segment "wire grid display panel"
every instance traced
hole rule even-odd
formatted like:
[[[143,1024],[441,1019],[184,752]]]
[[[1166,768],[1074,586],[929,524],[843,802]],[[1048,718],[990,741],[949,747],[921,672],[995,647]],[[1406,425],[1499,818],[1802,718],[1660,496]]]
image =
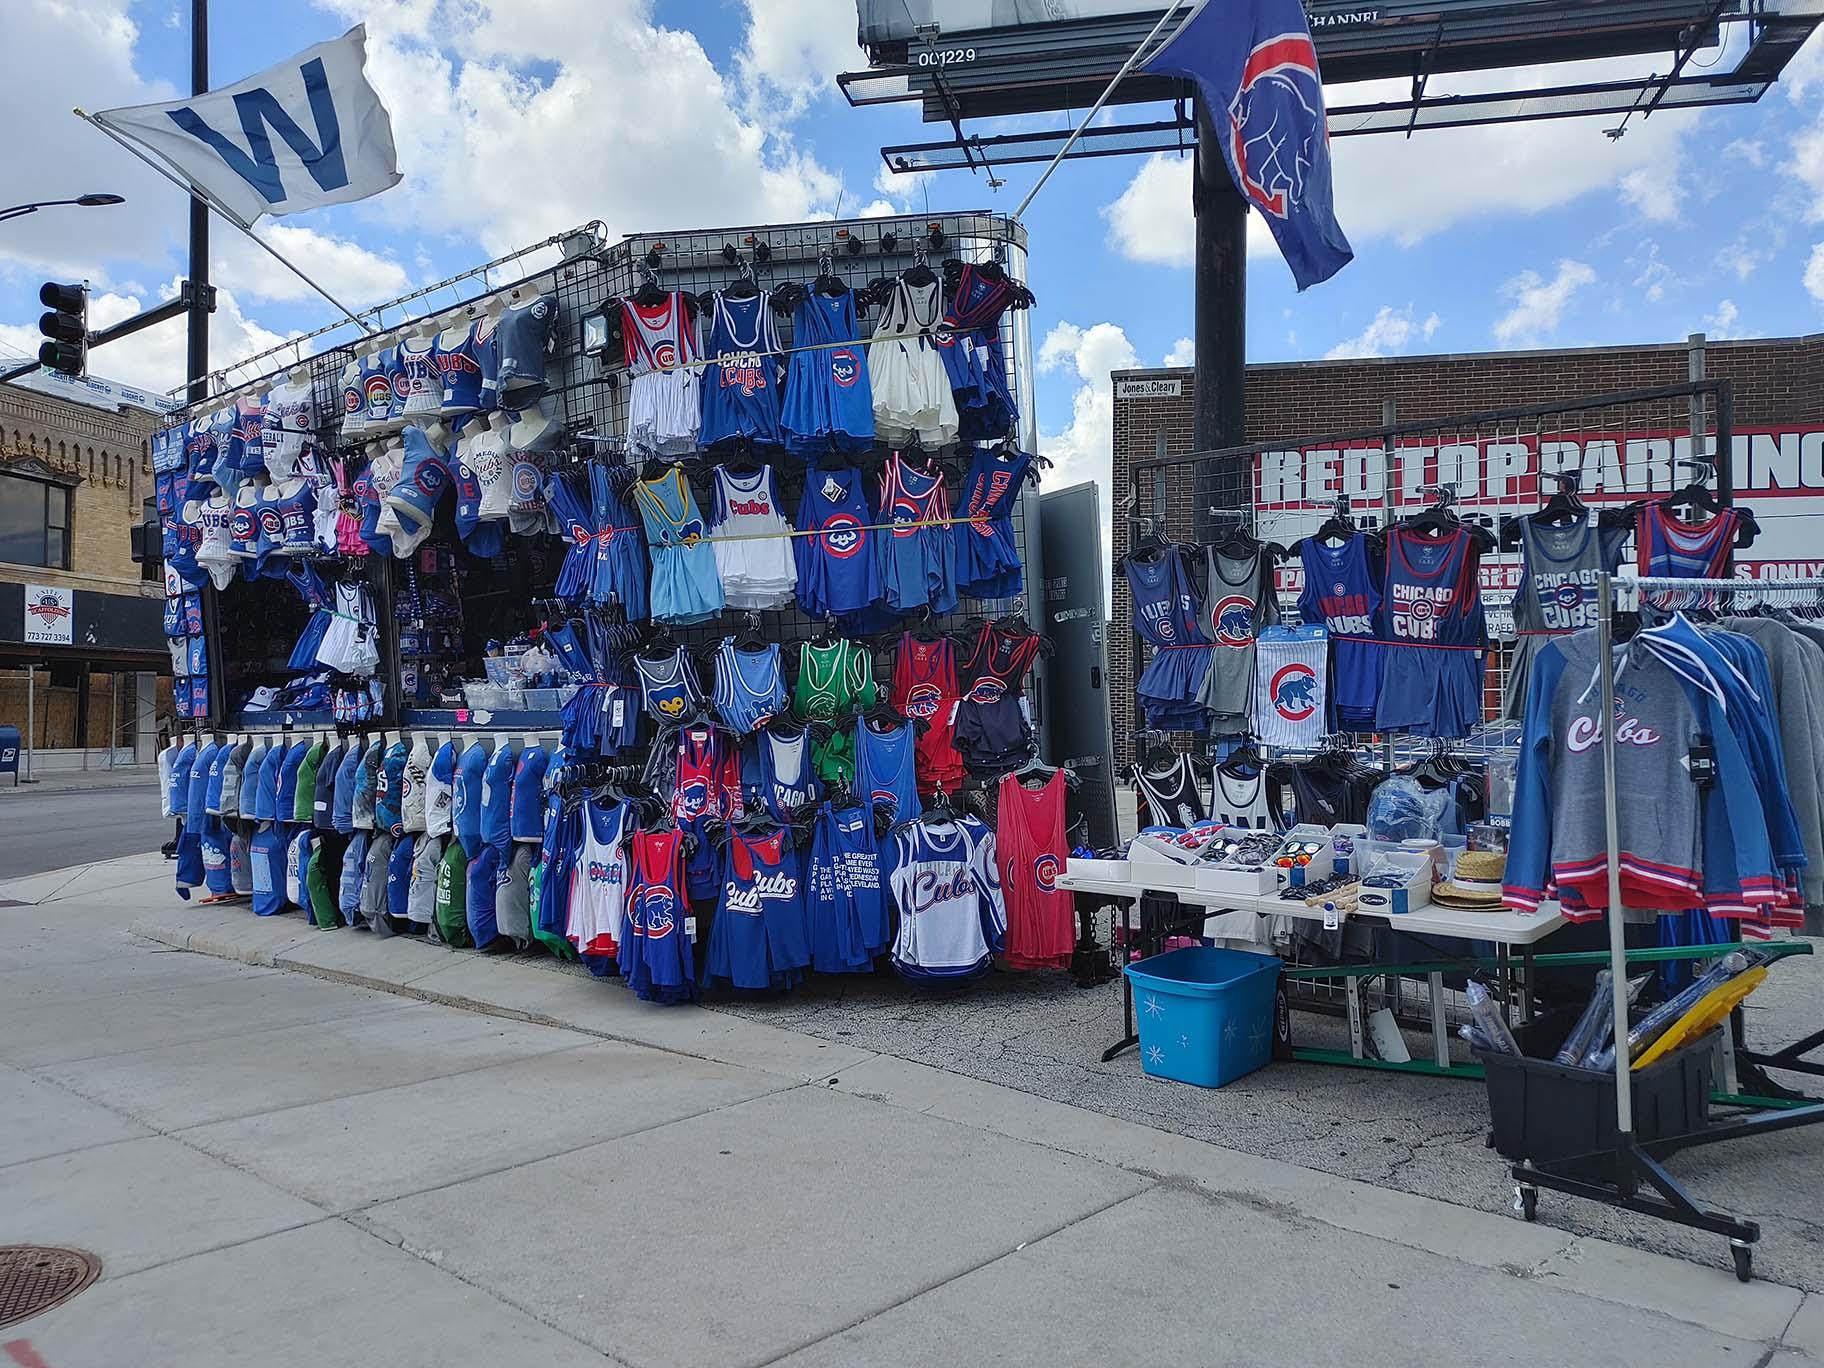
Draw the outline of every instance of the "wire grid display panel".
[[[695,294],[731,285],[741,278],[740,267],[724,258],[723,246],[732,246],[750,266],[763,293],[790,282],[809,284],[818,275],[820,255],[830,252],[834,273],[857,289],[911,267],[929,224],[936,224],[946,237],[942,248],[926,248],[930,266],[937,271],[946,256],[977,262],[992,260],[997,243],[1024,251],[1024,229],[997,215],[970,214],[902,217],[636,235],[609,247],[597,261],[558,280],[559,338],[551,412],[583,439],[574,458],[622,463],[630,384],[617,351],[602,360],[580,351],[581,320],[648,282],[639,265],[654,246],[662,247],[656,273],[661,288]],[[1023,608],[1036,626],[1041,620],[1029,602],[1035,587],[1029,525],[1036,531],[1036,501],[1029,490],[1015,503],[1012,518],[1016,547],[1027,570],[1025,590],[1018,596],[986,600],[962,598],[955,613],[938,624],[955,627],[972,614],[1000,615]],[[760,614],[765,636],[790,648],[821,634],[824,623],[793,608]],[[773,465],[784,511],[793,523],[804,486],[803,462],[794,455],[762,451],[759,456]],[[1028,359],[1017,344],[1018,330],[1012,309],[1001,320],[1000,342],[1016,413],[1021,411]],[[675,638],[696,649],[712,643],[738,626],[742,614],[732,609],[718,621],[672,630]],[[713,501],[710,471],[720,458],[703,452],[682,462],[700,508],[707,514]],[[851,458],[864,470],[872,501],[888,448],[878,444],[871,452]],[[935,456],[949,471],[953,493],[970,462],[967,443]],[[891,677],[891,645],[876,653],[876,676],[883,684]],[[773,315],[781,346],[789,353],[792,343],[791,318]],[[860,319],[863,345],[870,336],[880,311],[876,306]],[[771,250],[768,262],[755,261],[754,244],[763,241]],[[882,251],[882,236],[897,234],[896,250]],[[1028,683],[1029,698],[1036,699],[1036,670]]]
[[[1483,725],[1451,749],[1472,754],[1510,753],[1518,743],[1517,726],[1502,717],[1517,640],[1512,604],[1523,566],[1514,523],[1539,509],[1559,487],[1554,475],[1577,476],[1579,497],[1598,515],[1682,486],[1699,476],[1715,488],[1716,472],[1684,463],[1715,457],[1719,427],[1727,427],[1728,386],[1715,382],[1597,396],[1540,409],[1418,420],[1343,438],[1278,441],[1201,460],[1135,460],[1136,515],[1151,520],[1168,539],[1208,542],[1239,523],[1260,539],[1287,548],[1334,516],[1340,495],[1360,528],[1380,530],[1449,496],[1457,516],[1486,528],[1497,542],[1481,559],[1480,584],[1491,647],[1483,683]],[[1281,616],[1295,622],[1303,571],[1295,558],[1282,562],[1276,575]],[[1429,750],[1429,743],[1389,738],[1394,758]],[[1633,554],[1630,535],[1623,562]]]

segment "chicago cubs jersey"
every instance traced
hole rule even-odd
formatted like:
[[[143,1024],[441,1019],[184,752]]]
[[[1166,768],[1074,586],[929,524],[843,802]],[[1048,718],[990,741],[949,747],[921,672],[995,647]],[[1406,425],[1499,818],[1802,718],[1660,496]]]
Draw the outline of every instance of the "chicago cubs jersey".
[[[1479,582],[1479,546],[1468,529],[1460,526],[1439,538],[1399,526],[1389,531],[1387,573],[1382,605],[1382,637],[1388,642],[1376,718],[1377,728],[1437,737],[1465,736],[1482,718],[1482,680],[1487,640]]]
[[[769,300],[763,293],[742,297],[716,292],[705,354],[708,360],[701,379],[702,416],[699,440],[705,448],[744,437],[757,445],[781,446],[779,345]]]
[[[881,597],[881,582],[871,539],[878,534],[869,530],[874,523],[859,470],[833,468],[812,473],[807,481],[796,524],[801,532],[815,533],[794,539],[798,578],[797,597],[805,612],[815,617],[852,615],[866,609]]]
[[[893,967],[904,977],[915,979],[955,979],[981,974],[1004,945],[1006,917],[996,860],[994,833],[977,819],[965,817],[951,824],[917,823],[893,835],[886,880],[899,911],[899,925],[890,950]]]
[[[1314,747],[1327,732],[1328,631],[1316,624],[1297,627],[1276,626],[1263,629],[1257,638],[1253,717],[1253,731],[1265,745],[1281,747]]]
[[[1307,624],[1321,623],[1330,634],[1331,666],[1330,697],[1337,731],[1371,731],[1381,680],[1384,650],[1374,635],[1382,595],[1371,561],[1368,536],[1357,532],[1335,547],[1316,537],[1306,537],[1300,548],[1304,585],[1298,603],[1301,620]]]
[[[628,878],[626,843],[632,821],[629,803],[603,804],[590,801],[582,806],[582,838],[570,873],[566,936],[581,954],[616,957],[622,939]]]
[[[1726,578],[1740,517],[1733,509],[1723,509],[1705,524],[1688,524],[1680,521],[1661,503],[1644,504],[1636,513],[1636,543],[1638,571],[1644,577]]]

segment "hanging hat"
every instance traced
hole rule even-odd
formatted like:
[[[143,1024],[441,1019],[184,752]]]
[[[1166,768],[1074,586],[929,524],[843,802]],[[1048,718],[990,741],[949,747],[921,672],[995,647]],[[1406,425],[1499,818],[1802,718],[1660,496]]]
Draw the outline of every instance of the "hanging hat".
[[[1452,877],[1436,885],[1432,892],[1433,900],[1445,905],[1471,910],[1495,911],[1501,909],[1506,857],[1502,852],[1465,850],[1458,855]]]

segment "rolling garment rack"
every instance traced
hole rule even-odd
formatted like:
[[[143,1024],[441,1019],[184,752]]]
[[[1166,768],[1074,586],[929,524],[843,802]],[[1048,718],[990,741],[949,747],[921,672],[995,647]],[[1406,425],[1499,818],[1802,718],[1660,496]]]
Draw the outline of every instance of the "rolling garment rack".
[[[1666,1169],[1661,1160],[1680,1150],[1824,1122],[1824,1099],[1803,1098],[1798,1105],[1757,1110],[1706,1125],[1688,1133],[1642,1142],[1635,1138],[1627,992],[1616,991],[1614,998],[1616,1135],[1610,1181],[1570,1176],[1563,1170],[1593,1156],[1583,1155],[1546,1164],[1523,1162],[1512,1165],[1518,1210],[1527,1221],[1535,1218],[1538,1189],[1546,1188],[1728,1237],[1737,1277],[1746,1283],[1752,1276],[1752,1251],[1760,1236],[1759,1224],[1700,1204]],[[1650,577],[1602,572],[1598,577],[1598,643],[1602,718],[1613,718],[1615,710],[1614,614],[1618,592],[1684,592],[1702,595],[1707,602],[1734,594],[1824,589],[1824,581]],[[1615,726],[1601,728],[1608,899],[1609,966],[1615,985],[1625,984],[1627,967],[1620,883],[1618,798],[1615,771]],[[1824,1076],[1824,1065],[1806,1063],[1801,1057],[1824,1042],[1822,1031],[1769,1055],[1742,1051],[1740,1007],[1730,1017],[1730,1044],[1749,1063]]]

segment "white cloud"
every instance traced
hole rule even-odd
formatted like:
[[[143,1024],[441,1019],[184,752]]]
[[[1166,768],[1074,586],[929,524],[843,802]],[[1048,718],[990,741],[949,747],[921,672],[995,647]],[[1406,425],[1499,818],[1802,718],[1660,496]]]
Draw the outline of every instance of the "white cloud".
[[[1761,140],[1735,139],[1726,145],[1723,150],[1725,158],[1732,158],[1746,164],[1755,169],[1763,169],[1767,163],[1767,155],[1765,143]]]
[[[1677,222],[1680,217],[1680,199],[1683,192],[1682,180],[1678,172],[1678,160],[1675,156],[1663,164],[1638,167],[1621,177],[1619,188],[1622,198],[1644,218],[1652,222]]]
[[[365,249],[357,243],[303,227],[281,224],[263,224],[255,231],[333,295],[356,309],[403,294],[411,287],[411,276],[399,262]],[[222,229],[217,234],[211,277],[219,284],[234,289],[251,299],[277,301],[319,300],[319,296],[294,274],[237,231]]]
[[[1163,359],[1164,366],[1179,367],[1193,366],[1195,359],[1195,343],[1192,337],[1179,337]]]
[[[1642,243],[1644,255],[1629,255],[1627,265],[1637,271],[1631,283],[1648,303],[1662,303],[1669,291],[1681,288],[1688,283],[1662,258],[1660,244],[1654,240],[1647,240]]]
[[[1537,344],[1549,339],[1558,327],[1567,306],[1578,291],[1594,283],[1597,279],[1595,271],[1585,263],[1566,259],[1559,262],[1556,274],[1549,282],[1534,271],[1524,271],[1504,283],[1501,294],[1513,301],[1513,307],[1494,324],[1494,336],[1503,346]]]
[[[883,198],[874,200],[857,211],[857,216],[864,219],[869,218],[896,216],[902,212],[900,208]]]
[[[1812,84],[1824,79],[1824,30],[1815,30],[1787,66],[1782,77],[1781,86],[1789,100],[1795,103],[1801,102]]]
[[[130,0],[7,0],[0,53],[0,126],[10,130],[5,161],[7,186],[25,191],[7,199],[55,200],[101,190],[126,195],[127,205],[109,208],[54,208],[12,221],[0,235],[0,273],[40,279],[47,275],[111,285],[105,263],[122,259],[155,264],[158,276],[171,266],[185,223],[180,193],[135,158],[69,112],[72,105],[95,109],[171,98],[176,92],[168,85],[143,79],[133,65],[139,30],[130,16]]]
[[[155,325],[90,353],[89,368],[92,374],[161,393],[182,385],[186,378],[186,325],[181,318]],[[280,343],[285,339],[245,317],[233,292],[218,288],[217,309],[210,319],[211,354],[215,359],[245,357]],[[89,305],[91,326],[100,330],[141,313],[150,304],[175,297],[178,287],[177,278],[160,289],[158,301],[108,292],[94,294]],[[0,348],[35,356],[41,339],[35,326],[0,325]]]
[[[1053,462],[1044,482],[1059,488],[1091,480],[1100,487],[1105,538],[1110,530],[1112,511],[1110,483],[1113,436],[1111,371],[1138,368],[1140,359],[1122,327],[1103,321],[1087,328],[1061,321],[1049,331],[1041,343],[1037,365],[1040,373],[1068,372],[1080,382],[1072,397],[1072,421],[1061,432],[1040,432],[1038,450]]]
[[[1824,112],[1815,123],[1795,136],[1792,141],[1790,158],[1783,168],[1796,178],[1807,196],[1803,211],[1806,222],[1824,222]]]
[[[1739,317],[1739,309],[1731,299],[1723,299],[1713,314],[1706,315],[1704,322],[1705,332],[1708,337],[1718,340],[1729,340],[1743,335],[1737,328]]]
[[[1108,245],[1130,260],[1153,265],[1191,266],[1195,244],[1195,228],[1191,205],[1192,166],[1190,159],[1159,153],[1147,158],[1119,197],[1100,211],[1108,225]]]
[[[1429,342],[1442,323],[1435,311],[1419,322],[1414,321],[1413,306],[1409,304],[1397,310],[1389,306],[1382,306],[1361,332],[1338,343],[1326,352],[1325,359],[1332,360],[1382,356],[1405,351],[1416,337]]]
[[[1803,282],[1806,289],[1819,304],[1824,304],[1824,243],[1817,243],[1813,247],[1803,275]]]
[[[1770,260],[1783,240],[1784,234],[1769,234],[1773,240],[1763,241],[1757,240],[1757,236],[1765,230],[1757,226],[1746,229],[1717,252],[1715,260],[1718,267],[1731,274],[1739,281],[1747,281],[1759,267]]]
[[[613,238],[658,223],[791,221],[827,210],[840,191],[840,181],[793,141],[777,120],[756,119],[738,84],[718,71],[693,34],[659,26],[650,0],[447,0],[440,3],[328,0],[342,16],[369,22],[369,73],[391,109],[404,184],[373,202],[368,211],[412,228],[439,223],[493,251],[509,250],[601,216]],[[755,14],[760,36],[753,69],[775,83],[787,81],[811,5],[762,5]]]
[[[857,26],[853,16],[828,0],[746,0],[748,19],[744,50],[736,57],[737,72],[755,114],[791,118],[824,93],[834,89],[834,76],[843,72],[867,69],[867,55],[856,43]]]

